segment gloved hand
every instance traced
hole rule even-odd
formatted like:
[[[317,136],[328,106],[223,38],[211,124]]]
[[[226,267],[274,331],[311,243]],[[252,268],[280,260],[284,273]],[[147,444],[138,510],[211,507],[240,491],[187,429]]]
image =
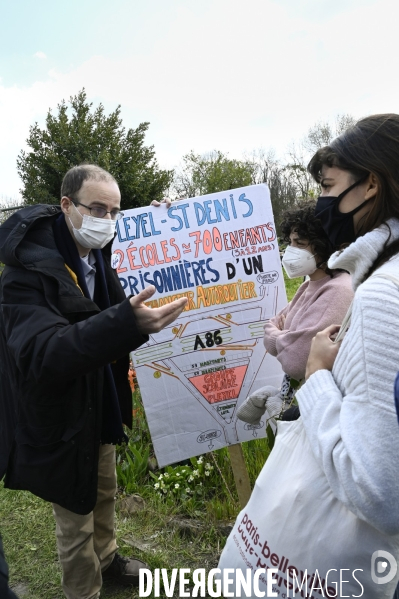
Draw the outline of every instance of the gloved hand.
[[[276,418],[280,418],[284,412],[288,407],[288,402],[287,405],[285,399],[280,390],[277,394],[271,397],[267,401],[266,406],[267,420],[269,424],[273,425],[271,428],[275,430],[277,426]]]
[[[249,395],[242,405],[240,407],[237,413],[237,418],[245,422],[252,424],[259,424],[261,418],[264,414],[269,404],[270,398],[277,396],[279,397],[279,389],[272,386],[266,386],[261,388]],[[273,401],[271,407],[273,413],[269,416],[276,415],[275,405],[276,401]],[[277,415],[280,413],[283,400],[280,400],[280,410]]]

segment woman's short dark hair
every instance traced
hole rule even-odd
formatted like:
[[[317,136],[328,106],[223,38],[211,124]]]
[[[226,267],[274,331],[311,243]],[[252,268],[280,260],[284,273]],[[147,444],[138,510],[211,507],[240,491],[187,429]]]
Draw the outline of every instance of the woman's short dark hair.
[[[308,240],[314,251],[318,260],[318,267],[326,264],[328,260],[333,252],[332,246],[323,228],[320,220],[316,218],[314,213],[316,204],[316,200],[304,200],[296,205],[295,207],[284,212],[282,221],[280,227],[284,241],[290,243],[290,236],[293,232],[297,233],[300,238]],[[333,272],[326,267],[324,267],[328,275]]]
[[[359,224],[357,235],[361,236],[386,222],[393,217],[399,219],[399,114],[378,114],[361,119],[333,141],[329,145],[318,150],[309,163],[308,170],[316,181],[320,183],[322,166],[331,167],[335,166],[350,172],[354,181],[358,180],[370,174],[374,175],[378,183],[378,191],[368,213],[364,216]],[[387,252],[389,239],[379,262],[372,265],[374,269],[389,258]],[[399,241],[389,245],[391,255],[399,251]]]

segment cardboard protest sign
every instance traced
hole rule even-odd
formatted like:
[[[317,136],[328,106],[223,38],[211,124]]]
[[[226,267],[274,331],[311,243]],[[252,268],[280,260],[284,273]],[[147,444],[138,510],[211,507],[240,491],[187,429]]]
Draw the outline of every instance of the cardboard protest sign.
[[[149,341],[132,354],[152,438],[158,461],[161,466],[228,445],[265,435],[265,420],[256,426],[247,424],[236,419],[237,408],[249,393],[264,385],[281,385],[282,372],[277,360],[266,353],[263,343],[263,324],[287,304],[269,192],[266,185],[256,185],[176,202],[168,209],[164,206],[128,210],[117,224],[112,260],[126,294],[137,294],[149,284],[155,285],[157,292],[147,304],[156,308],[183,296],[188,297],[188,305],[178,320],[158,334],[151,335]]]

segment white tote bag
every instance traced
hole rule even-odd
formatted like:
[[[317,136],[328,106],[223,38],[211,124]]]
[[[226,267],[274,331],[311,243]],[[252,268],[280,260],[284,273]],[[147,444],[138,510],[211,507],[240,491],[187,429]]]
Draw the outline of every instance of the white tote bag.
[[[326,597],[363,597],[367,599],[392,599],[398,579],[399,535],[386,536],[358,518],[334,497],[324,474],[314,458],[301,419],[291,422],[280,421],[274,447],[259,476],[248,504],[240,513],[220,558],[219,567],[232,583],[224,587],[224,597],[278,597],[282,599],[294,597],[311,597],[315,599]],[[242,575],[250,577],[256,588],[239,594],[235,586],[242,590],[241,579]],[[259,575],[259,568],[278,570],[270,572]],[[272,574],[274,581],[267,590],[267,579]],[[230,574],[226,569],[234,569]]]

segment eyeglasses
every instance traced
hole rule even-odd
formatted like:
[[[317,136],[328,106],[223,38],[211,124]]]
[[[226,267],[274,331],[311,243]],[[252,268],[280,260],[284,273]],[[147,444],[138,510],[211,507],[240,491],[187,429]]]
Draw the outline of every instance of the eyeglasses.
[[[97,218],[105,218],[106,214],[110,214],[112,220],[117,220],[121,219],[124,215],[124,213],[118,209],[114,209],[108,212],[105,208],[99,207],[91,207],[87,206],[82,203],[70,198],[74,205],[80,205],[84,207],[89,210],[91,215]]]

